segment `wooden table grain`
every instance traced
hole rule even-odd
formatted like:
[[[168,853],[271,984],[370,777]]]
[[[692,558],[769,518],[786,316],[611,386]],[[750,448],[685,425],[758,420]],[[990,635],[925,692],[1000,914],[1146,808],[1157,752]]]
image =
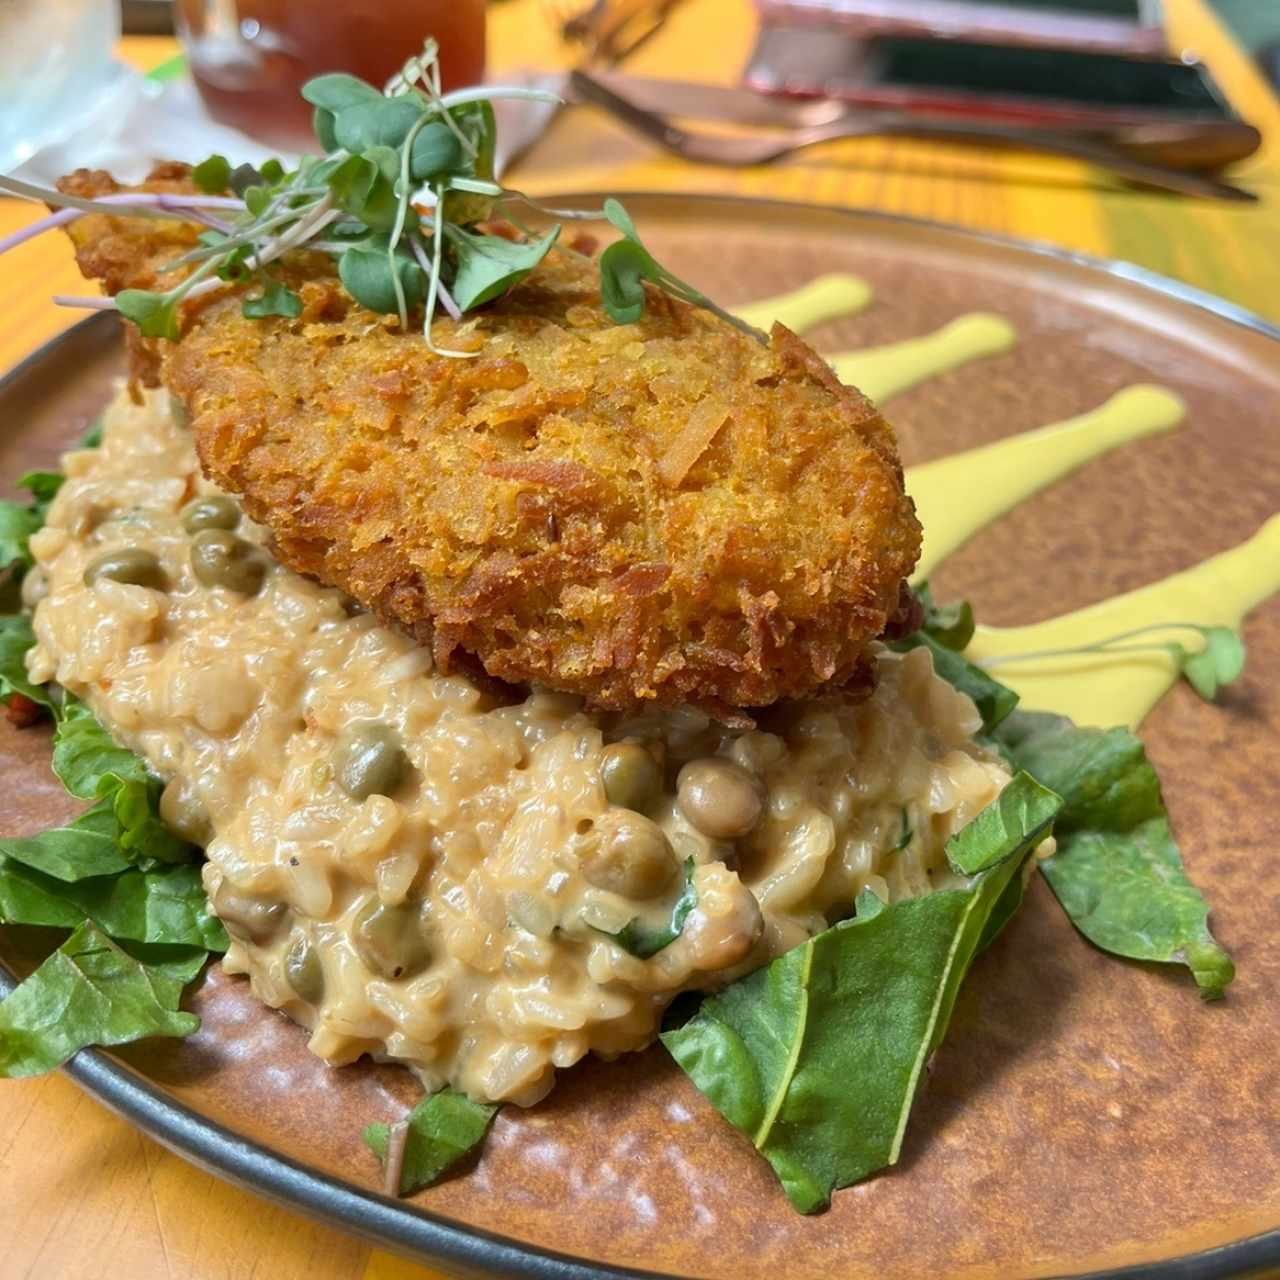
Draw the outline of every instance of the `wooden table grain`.
[[[649,190],[723,192],[882,209],[1055,243],[1090,254],[1128,259],[1221,295],[1280,322],[1280,104],[1257,69],[1200,0],[1164,0],[1170,46],[1203,56],[1241,113],[1261,127],[1268,141],[1236,176],[1262,196],[1254,206],[1232,206],[1135,191],[1068,160],[905,140],[861,139],[829,144],[779,166],[738,170],[695,168],[658,153],[593,110],[566,110],[507,180],[528,192]],[[146,1139],[58,1075],[0,1085],[0,1280],[266,1280],[429,1280],[438,1273],[407,1263],[213,1178]],[[85,292],[65,238],[49,236],[6,255],[0,279],[0,370],[9,366],[80,317],[51,305],[50,294]],[[749,50],[753,19],[749,0],[687,0],[630,65],[637,72],[732,83]],[[509,0],[491,10],[491,64],[495,70],[565,63],[550,20],[551,0]],[[136,38],[121,43],[121,56],[145,70],[176,53],[172,40]],[[0,237],[34,219],[32,206],[0,200]]]

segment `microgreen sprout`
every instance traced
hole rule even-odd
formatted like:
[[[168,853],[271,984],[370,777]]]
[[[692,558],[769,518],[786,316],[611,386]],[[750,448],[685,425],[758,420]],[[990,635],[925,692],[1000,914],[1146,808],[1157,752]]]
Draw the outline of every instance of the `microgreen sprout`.
[[[1165,652],[1174,660],[1180,673],[1200,696],[1208,701],[1213,700],[1219,688],[1236,680],[1242,672],[1245,664],[1245,648],[1239,633],[1227,627],[1203,625],[1189,622],[1170,622],[1136,628],[1080,646],[995,656],[980,661],[978,665],[988,670],[1015,664],[1092,655]],[[1202,638],[1202,646],[1193,650],[1176,641],[1150,638],[1173,631],[1194,632]]]
[[[510,207],[519,204],[559,219],[606,218],[624,237],[600,255],[602,305],[616,323],[635,323],[646,306],[645,281],[758,337],[763,337],[661,266],[643,245],[628,214],[615,199],[594,210],[550,209],[496,181],[494,99],[513,98],[558,101],[554,94],[525,87],[477,87],[443,93],[436,42],[428,38],[420,54],[408,59],[381,91],[349,74],[331,73],[308,80],[301,94],[314,109],[313,127],[325,155],[303,157],[292,171],[276,160],[234,167],[224,156],[213,154],[190,171],[195,193],[119,193],[87,200],[0,176],[0,190],[61,207],[49,217],[0,241],[0,252],[89,213],[179,219],[204,226],[195,246],[158,269],[159,276],[186,274],[167,289],[123,291],[112,300],[63,297],[62,304],[117,309],[150,337],[178,338],[180,304],[229,285],[248,286],[240,302],[244,316],[298,318],[303,300],[274,265],[288,252],[307,250],[332,257],[343,287],[359,304],[409,325],[410,313],[421,305],[424,342],[437,354],[461,359],[478,353],[435,346],[431,328],[438,307],[455,320],[501,296],[536,268],[559,240],[560,222],[541,235],[524,228]],[[525,230],[523,242],[493,234],[484,224],[499,214]]]

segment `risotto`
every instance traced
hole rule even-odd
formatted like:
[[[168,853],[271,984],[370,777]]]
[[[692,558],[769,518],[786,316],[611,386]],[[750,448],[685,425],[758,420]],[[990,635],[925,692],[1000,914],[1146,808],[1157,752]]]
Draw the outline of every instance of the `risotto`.
[[[56,680],[84,700],[114,735],[166,781],[160,812],[173,829],[206,848],[205,888],[232,938],[225,969],[248,977],[257,996],[310,1029],[310,1049],[334,1065],[371,1054],[407,1064],[430,1090],[450,1082],[478,1099],[534,1103],[587,1051],[612,1056],[650,1044],[666,1005],[681,989],[714,989],[848,915],[864,888],[890,902],[961,883],[948,868],[943,846],[1008,782],[1007,768],[972,741],[981,721],[970,700],[934,675],[927,650],[879,653],[877,690],[863,702],[834,699],[771,708],[754,730],[731,729],[692,709],[621,716],[587,712],[577,698],[535,690],[512,704],[462,675],[434,672],[429,652],[327,589],[273,562],[261,531],[202,479],[192,442],[161,391],[136,404],[121,394],[106,415],[102,447],[65,456],[66,480],[31,548],[38,566],[23,583],[38,640],[28,659],[33,680]]]

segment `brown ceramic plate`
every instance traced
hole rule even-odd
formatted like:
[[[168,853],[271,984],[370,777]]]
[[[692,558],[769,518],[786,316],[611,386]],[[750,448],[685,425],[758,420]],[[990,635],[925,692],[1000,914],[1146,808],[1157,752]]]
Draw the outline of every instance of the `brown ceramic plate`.
[[[829,1213],[806,1219],[791,1212],[771,1173],[658,1049],[613,1064],[583,1063],[535,1110],[504,1109],[477,1164],[408,1203],[384,1199],[358,1130],[415,1098],[407,1072],[369,1065],[332,1071],[306,1053],[303,1032],[253,1001],[244,983],[211,971],[190,1001],[204,1025],[191,1039],[81,1054],[67,1070],[86,1088],[188,1158],[266,1194],[459,1274],[585,1277],[640,1272],[710,1277],[1045,1276],[1131,1267],[1169,1277],[1236,1275],[1280,1261],[1280,985],[1277,727],[1280,723],[1280,598],[1249,618],[1247,675],[1217,707],[1175,688],[1143,727],[1191,872],[1213,900],[1215,931],[1237,960],[1240,975],[1223,1003],[1204,1007],[1183,973],[1109,959],[1081,941],[1038,879],[1025,909],[975,967],[913,1117],[901,1163],[892,1172],[837,1195]],[[1221,302],[1133,269],[883,215],[747,201],[635,195],[626,202],[662,261],[729,305],[797,286],[823,270],[853,270],[875,284],[875,305],[811,335],[826,351],[917,335],[978,307],[1008,315],[1022,336],[1015,350],[933,380],[890,404],[907,462],[921,461],[1082,412],[1129,382],[1157,380],[1179,391],[1190,407],[1183,429],[1125,447],[1088,466],[978,536],[934,578],[943,595],[967,594],[987,622],[1032,622],[1165,576],[1245,539],[1280,506],[1280,332]],[[0,477],[52,462],[102,405],[122,357],[114,319],[83,323],[25,363],[0,386]],[[45,735],[0,727],[0,831],[26,833],[71,811],[48,769]],[[27,972],[49,940],[12,928],[0,933],[0,961],[15,974]]]

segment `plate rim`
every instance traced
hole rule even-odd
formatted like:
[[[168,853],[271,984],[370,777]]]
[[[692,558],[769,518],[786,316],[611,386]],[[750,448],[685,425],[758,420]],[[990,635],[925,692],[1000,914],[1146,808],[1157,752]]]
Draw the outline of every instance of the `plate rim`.
[[[669,1273],[582,1260],[457,1221],[403,1200],[395,1200],[302,1164],[266,1146],[244,1138],[172,1096],[101,1048],[82,1049],[60,1068],[82,1089],[175,1154],[245,1189],[414,1260],[457,1269],[454,1273],[474,1277],[526,1277],[530,1280],[681,1280]],[[539,203],[598,206],[605,197],[739,205],[745,210],[820,213],[855,222],[899,224],[934,231],[1078,267],[1123,281],[1280,343],[1280,325],[1209,291],[1124,260],[1096,256],[1045,242],[925,218],[868,208],[730,194],[631,189],[613,192],[574,192],[538,197]],[[1209,1280],[1254,1274],[1280,1263],[1280,1226],[1191,1254],[1076,1274],[1074,1280]],[[57,333],[0,375],[0,394],[47,361],[59,346],[115,320],[111,312],[98,312]],[[0,999],[13,989],[17,978],[0,959]]]

